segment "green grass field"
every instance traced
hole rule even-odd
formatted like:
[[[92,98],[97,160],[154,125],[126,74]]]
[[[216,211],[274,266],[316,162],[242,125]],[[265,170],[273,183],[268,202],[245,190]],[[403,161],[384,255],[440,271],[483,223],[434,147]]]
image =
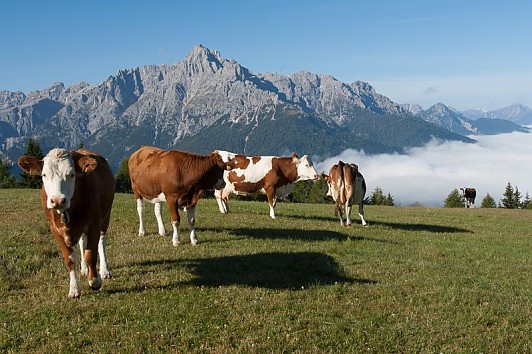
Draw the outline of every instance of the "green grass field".
[[[201,245],[190,246],[185,217],[180,228],[182,245],[174,249],[170,237],[159,237],[151,204],[146,207],[147,236],[139,238],[135,203],[131,195],[116,195],[108,241],[109,266],[114,278],[104,281],[101,291],[91,291],[82,277],[81,299],[68,300],[68,274],[58,247],[52,237],[40,207],[39,192],[35,190],[0,190],[0,352],[55,353],[72,352],[133,353],[156,352],[258,352],[371,352],[375,353],[490,352],[521,353],[532,352],[532,212],[524,210],[488,209],[442,209],[366,206],[367,229],[359,224],[343,229],[333,216],[333,205],[279,203],[276,209],[277,220],[269,219],[267,203],[231,201],[232,214],[220,215],[214,199],[203,199],[198,203],[196,230]],[[165,225],[171,229],[166,208]]]

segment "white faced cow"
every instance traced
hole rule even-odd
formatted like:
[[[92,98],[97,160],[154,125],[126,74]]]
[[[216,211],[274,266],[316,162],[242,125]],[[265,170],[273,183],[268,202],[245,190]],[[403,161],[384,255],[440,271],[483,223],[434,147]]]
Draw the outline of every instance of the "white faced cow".
[[[221,213],[228,213],[228,206],[227,202],[230,194],[245,195],[260,193],[267,195],[270,208],[270,214],[271,218],[275,218],[274,210],[277,198],[281,198],[289,194],[294,189],[294,183],[303,180],[317,180],[319,176],[313,166],[306,154],[300,158],[294,153],[289,157],[263,156],[249,156],[231,153],[226,151],[217,151],[225,161],[233,158],[235,162],[235,169],[224,172],[225,188],[216,190],[215,194],[219,207]]]
[[[106,278],[110,277],[105,250],[106,234],[109,224],[114,194],[114,177],[110,167],[105,159],[97,154],[83,149],[68,152],[64,149],[52,149],[42,161],[30,156],[19,157],[18,163],[21,168],[32,175],[41,175],[43,183],[41,193],[42,206],[49,223],[49,227],[61,250],[70,274],[70,287],[68,295],[72,299],[80,296],[79,283],[76,267],[77,258],[72,248],[79,242],[82,256],[81,265],[81,272],[88,275],[89,286],[95,290],[100,289],[102,283],[101,277]],[[100,258],[100,275],[96,268],[98,254]]]
[[[145,235],[145,229],[143,219],[143,201],[146,200],[155,204],[155,213],[158,224],[159,234],[165,235],[165,230],[161,214],[161,203],[166,202],[169,210],[173,229],[173,246],[179,246],[178,226],[180,222],[179,207],[184,207],[186,212],[190,229],[190,240],[193,245],[198,245],[198,240],[195,234],[195,206],[204,190],[219,188],[223,186],[223,173],[225,169],[231,169],[233,165],[232,161],[223,162],[221,156],[214,152],[207,155],[199,155],[182,151],[170,150],[169,151],[150,146],[143,146],[129,157],[128,165],[132,187],[137,206],[139,221],[139,235]]]
[[[328,187],[327,195],[332,197],[335,202],[335,215],[339,216],[341,225],[344,226],[343,214],[345,209],[346,220],[345,225],[350,226],[352,221],[351,218],[351,209],[353,204],[359,204],[358,212],[363,226],[368,226],[364,217],[363,204],[366,191],[366,186],[364,178],[358,170],[357,164],[346,164],[340,161],[330,169],[329,175],[322,175],[326,180]]]
[[[463,187],[460,190],[464,199],[464,204],[465,208],[474,208],[475,206],[476,191],[475,188],[471,188]]]

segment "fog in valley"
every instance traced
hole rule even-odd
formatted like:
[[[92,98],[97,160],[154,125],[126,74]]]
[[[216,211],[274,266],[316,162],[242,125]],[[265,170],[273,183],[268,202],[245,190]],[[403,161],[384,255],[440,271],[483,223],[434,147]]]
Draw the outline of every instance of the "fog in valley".
[[[363,151],[347,150],[339,155],[316,164],[316,171],[328,173],[331,166],[340,161],[358,164],[360,172],[364,175],[368,190],[366,196],[370,196],[376,187],[380,187],[386,195],[391,192],[396,205],[406,206],[418,203],[428,207],[443,207],[444,201],[453,189],[463,187],[474,187],[477,191],[476,206],[480,207],[481,202],[488,192],[498,204],[509,181],[513,187],[518,188],[524,198],[526,192],[532,193],[532,134],[520,133],[511,133],[488,136],[471,136],[478,143],[472,144],[457,142],[443,142],[434,140],[422,147],[409,149],[405,155],[391,154],[367,155]]]

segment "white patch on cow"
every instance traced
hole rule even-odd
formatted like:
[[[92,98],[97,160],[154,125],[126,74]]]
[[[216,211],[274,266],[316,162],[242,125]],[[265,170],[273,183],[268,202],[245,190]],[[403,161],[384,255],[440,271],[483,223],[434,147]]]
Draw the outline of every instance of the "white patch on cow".
[[[195,234],[195,207],[192,207],[186,211],[190,230],[190,236],[191,244],[196,246],[199,242]]]
[[[177,221],[172,221],[173,233],[172,240],[174,248],[175,247],[179,246],[180,243],[179,239],[178,226],[179,226]]]
[[[111,278],[111,274],[109,270],[108,265],[106,251],[106,234],[102,233],[99,240],[98,247],[98,252],[100,263],[100,268],[99,270],[102,278],[106,279]]]
[[[44,189],[47,195],[47,208],[51,209],[58,207],[55,201],[64,200],[64,203],[57,209],[64,210],[70,208],[70,201],[74,194],[75,182],[75,168],[74,163],[67,150],[57,148],[50,151],[43,159],[43,166],[41,174]]]
[[[219,154],[222,159],[223,162],[228,162],[233,159],[236,155],[236,154],[231,152],[218,150],[215,150],[214,152]]]
[[[68,296],[70,298],[79,298],[80,296],[79,283],[78,277],[74,269],[69,273],[70,275],[69,293]]]
[[[136,199],[137,209],[139,220],[139,230],[138,232],[139,236],[144,236],[146,233],[143,218],[143,212],[144,206],[143,199],[141,198]]]
[[[166,202],[166,199],[164,193],[161,193],[161,194],[154,198],[150,200],[146,199],[151,203],[154,204],[159,203]]]
[[[87,244],[87,238],[85,234],[83,234],[79,241],[79,243],[81,264],[80,270],[81,268],[81,274],[86,275],[88,275],[88,266],[85,260],[84,256]]]
[[[231,171],[235,172],[238,177],[245,175],[245,180],[243,182],[256,183],[262,180],[268,172],[272,170],[273,165],[272,161],[275,156],[261,156],[260,160],[253,164],[253,157],[246,157],[250,162],[247,168],[245,169],[236,168]]]
[[[68,297],[71,298],[79,298],[80,296],[79,282],[79,278],[75,270],[76,269],[77,259],[77,254],[73,252],[69,255],[70,260],[74,263],[74,265],[69,273],[70,279],[69,288],[69,292]]]
[[[164,225],[162,217],[162,203],[158,202],[160,203],[155,203],[154,207],[154,211],[157,221],[158,227],[158,231],[159,235],[164,236],[166,235],[166,231]]]

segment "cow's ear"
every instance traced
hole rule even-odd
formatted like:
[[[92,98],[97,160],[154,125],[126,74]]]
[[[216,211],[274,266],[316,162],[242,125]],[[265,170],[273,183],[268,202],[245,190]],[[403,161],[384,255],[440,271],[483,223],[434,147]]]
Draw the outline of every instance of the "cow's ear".
[[[225,170],[230,171],[237,167],[237,160],[235,159],[231,159],[230,161],[226,162],[224,162],[224,166]]]
[[[93,158],[88,156],[84,156],[74,161],[77,174],[78,173],[84,174],[88,174],[94,171],[98,165],[97,161]]]
[[[43,167],[44,163],[43,160],[39,160],[36,158],[32,156],[23,156],[18,159],[18,164],[22,170],[23,170],[31,175],[40,175],[42,172]]]
[[[299,162],[299,157],[294,151],[291,156],[293,160],[294,163],[295,161],[295,163]]]

